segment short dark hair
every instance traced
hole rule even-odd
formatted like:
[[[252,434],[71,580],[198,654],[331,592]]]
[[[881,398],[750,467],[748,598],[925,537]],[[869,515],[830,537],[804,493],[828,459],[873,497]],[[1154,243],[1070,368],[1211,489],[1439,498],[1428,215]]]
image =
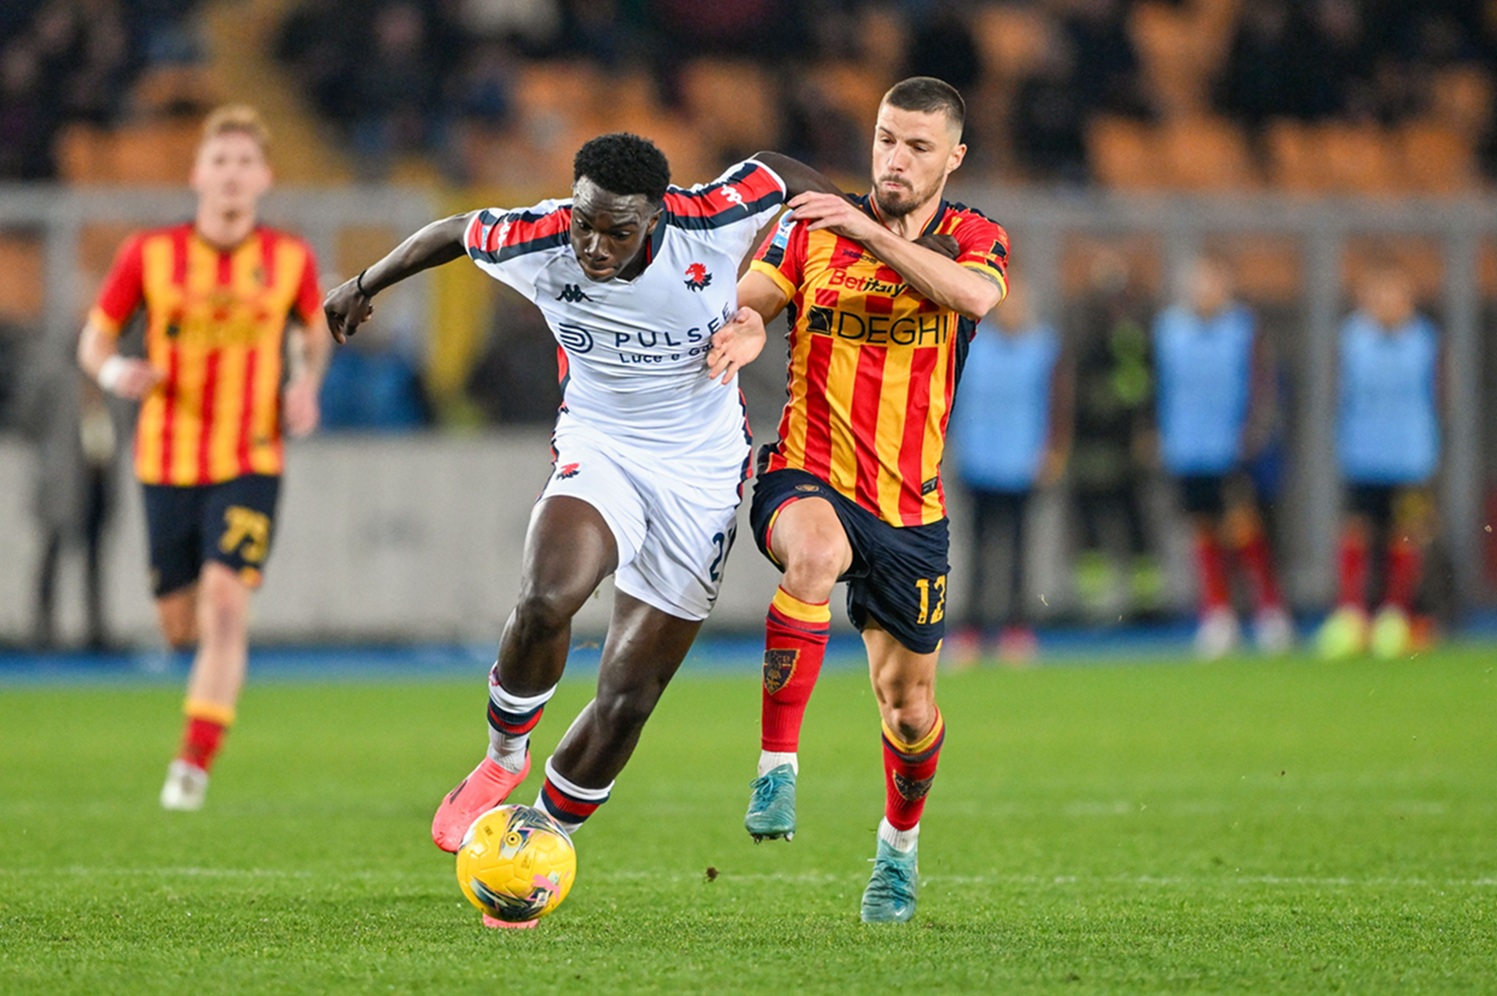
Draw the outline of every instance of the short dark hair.
[[[928,113],[943,111],[961,132],[965,118],[965,103],[959,92],[950,84],[932,77],[919,76],[905,79],[891,87],[880,102],[904,110]]]
[[[586,177],[608,192],[623,196],[642,194],[652,203],[660,203],[671,180],[667,158],[652,141],[630,133],[618,132],[595,137],[582,145],[574,157],[574,181]]]

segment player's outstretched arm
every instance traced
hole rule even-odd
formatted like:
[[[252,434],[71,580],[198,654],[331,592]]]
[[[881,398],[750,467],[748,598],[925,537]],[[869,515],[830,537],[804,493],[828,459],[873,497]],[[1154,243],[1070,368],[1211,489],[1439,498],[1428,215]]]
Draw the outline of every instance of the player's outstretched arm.
[[[470,212],[434,221],[415,232],[385,256],[352,279],[331,290],[324,299],[323,310],[332,336],[338,343],[345,343],[372,314],[371,301],[377,293],[420,271],[446,263],[465,255],[464,234],[474,214]]]
[[[805,192],[820,192],[846,197],[845,193],[832,181],[814,168],[794,158],[772,151],[760,151],[750,157],[768,167],[785,182],[787,200]]]

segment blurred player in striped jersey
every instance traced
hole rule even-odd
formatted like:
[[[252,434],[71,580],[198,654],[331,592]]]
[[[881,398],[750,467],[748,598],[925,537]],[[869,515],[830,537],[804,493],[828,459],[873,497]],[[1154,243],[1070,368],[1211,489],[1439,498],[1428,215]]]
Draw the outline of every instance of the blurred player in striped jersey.
[[[847,581],[849,616],[862,633],[882,722],[886,794],[873,873],[862,901],[862,918],[869,922],[906,921],[915,913],[918,824],[946,731],[933,692],[946,608],[949,527],[939,470],[954,392],[974,327],[1005,296],[1008,237],[1002,228],[975,210],[942,199],[947,176],[963,162],[964,103],[955,89],[938,80],[918,76],[895,85],[881,101],[874,133],[871,194],[853,199],[811,193],[798,197],[739,284],[739,301],[769,320],[789,304],[789,394],[775,443],[762,449],[750,516],[757,544],[785,575],[768,611],[763,669],[761,758],[745,825],[755,839],[793,836],[798,743],[804,712],[823,660],[830,624],[829,598],[836,581]],[[953,260],[914,241],[929,235],[946,235],[957,244]]]
[[[616,595],[594,700],[577,717],[548,761],[538,803],[572,832],[606,801],[662,691],[675,673],[718,594],[752,450],[736,370],[756,355],[765,340],[762,319],[737,304],[735,278],[760,229],[791,195],[836,188],[820,174],[787,157],[764,152],[729,169],[714,182],[686,189],[670,186],[667,160],[653,144],[635,135],[611,133],[587,142],[576,154],[572,197],[514,210],[479,210],[431,223],[327,297],[324,310],[339,341],[356,332],[377,292],[417,272],[464,256],[538,305],[557,340],[564,399],[553,436],[554,466],[532,515],[526,540],[519,599],[505,626],[488,686],[489,751],[477,767],[444,798],[432,821],[433,840],[443,850],[456,851],[474,818],[503,801],[530,771],[529,738],[564,671],[574,615],[604,579],[613,574]],[[752,325],[722,350],[713,344],[720,331]]]
[[[254,109],[231,104],[208,115],[190,179],[198,200],[194,220],[133,235],[121,247],[83,330],[78,349],[79,364],[108,392],[141,402],[135,440],[135,470],[143,486],[152,584],[161,630],[172,647],[196,646],[184,707],[186,722],[180,753],[171,763],[159,800],[167,809],[196,810],[203,804],[210,769],[234,714],[246,673],[249,603],[266,567],[283,464],[283,427],[298,437],[314,430],[319,420],[318,392],[331,347],[323,325],[315,260],[309,247],[293,235],[259,224],[256,207],[272,181],[267,155],[268,133]],[[145,317],[145,358],[126,358],[117,351],[118,336],[141,309]]]

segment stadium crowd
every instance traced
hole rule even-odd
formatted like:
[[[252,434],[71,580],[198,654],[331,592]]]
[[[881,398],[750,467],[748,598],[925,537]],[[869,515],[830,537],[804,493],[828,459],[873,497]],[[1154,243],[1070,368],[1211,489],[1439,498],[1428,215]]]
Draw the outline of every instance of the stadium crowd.
[[[700,129],[709,162],[746,154],[756,139],[833,172],[857,172],[863,146],[856,113],[889,77],[936,73],[972,96],[973,169],[999,170],[1005,179],[1081,183],[1108,177],[1090,126],[1099,117],[1145,122],[1184,119],[1224,123],[1265,159],[1264,130],[1277,121],[1354,123],[1387,128],[1452,115],[1490,177],[1494,172],[1493,66],[1497,64],[1497,18],[1481,0],[1435,0],[1412,5],[1388,0],[1152,0],[1023,0],[975,4],[936,0],[775,0],[705,5],[682,0],[523,0],[379,0],[354,17],[333,0],[301,0],[288,8],[275,33],[275,58],[294,76],[320,115],[346,135],[355,166],[371,179],[383,176],[402,153],[428,156],[456,180],[484,182],[483,135],[544,142],[559,123],[530,117],[532,90],[549,88],[562,100],[580,65],[606,79],[615,117],[685,121]],[[0,13],[0,180],[59,177],[57,141],[69,121],[115,126],[145,113],[131,94],[146,68],[203,59],[196,0],[13,0]],[[705,119],[708,109],[763,119],[724,130]],[[631,77],[645,81],[643,93],[629,97]]]

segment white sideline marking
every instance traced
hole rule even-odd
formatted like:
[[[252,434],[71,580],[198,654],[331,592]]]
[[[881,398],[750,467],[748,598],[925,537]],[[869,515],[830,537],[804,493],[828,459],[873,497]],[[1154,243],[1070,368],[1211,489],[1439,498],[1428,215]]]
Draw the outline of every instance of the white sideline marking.
[[[1497,887],[1497,877],[1486,876],[1467,879],[1434,879],[1390,877],[1282,876],[1269,875],[1189,876],[1119,875],[1114,876],[968,875],[932,874],[920,876],[922,881],[939,884],[971,886],[1014,885],[1032,886],[1071,885],[1200,886],[1204,885],[1314,887],[1324,888],[1383,887],[1448,889]],[[258,868],[165,867],[161,868],[98,868],[74,865],[51,868],[0,868],[0,877],[108,877],[234,879],[312,879],[318,876],[313,871]],[[852,875],[853,868],[846,873],[814,872],[780,873],[720,871],[718,881],[826,884],[841,882]],[[616,870],[588,871],[588,878],[624,881],[634,880],[695,882],[705,877],[698,873]],[[339,877],[366,881],[433,881],[446,875],[417,872],[367,872],[339,873]]]

